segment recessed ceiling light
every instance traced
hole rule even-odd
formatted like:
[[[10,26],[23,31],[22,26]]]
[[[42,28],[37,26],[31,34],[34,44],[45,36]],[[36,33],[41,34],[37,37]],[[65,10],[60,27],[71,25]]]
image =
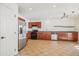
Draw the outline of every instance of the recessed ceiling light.
[[[30,12],[32,9],[33,8],[29,8]]]
[[[55,5],[51,6],[55,8],[57,6]]]

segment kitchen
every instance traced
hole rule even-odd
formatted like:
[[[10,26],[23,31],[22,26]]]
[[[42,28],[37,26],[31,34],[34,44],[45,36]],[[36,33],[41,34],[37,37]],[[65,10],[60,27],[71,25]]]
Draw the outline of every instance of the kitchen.
[[[49,56],[53,56],[55,55],[60,56],[60,55],[64,56],[69,55],[67,56],[72,55],[79,55],[79,44],[78,46],[79,40],[79,4],[77,3],[18,3],[14,4],[14,3],[11,4],[7,3],[3,3],[5,4],[0,4],[0,16],[1,14],[0,19],[0,38],[1,36],[0,41],[0,55],[4,55],[11,56],[16,55],[25,56],[23,55],[28,56],[45,56],[45,55]]]
[[[49,38],[46,40],[53,40],[51,39],[55,40],[65,40],[74,41],[78,41],[78,29],[76,25],[78,24],[75,22],[78,21],[77,17],[78,18],[77,14],[79,13],[77,8],[77,4],[73,4],[75,5],[71,4],[72,5],[68,4],[25,4],[27,9],[26,10],[27,14],[25,14],[27,19],[26,18],[27,22],[27,31],[28,29],[27,38],[30,39],[31,39],[31,33],[29,33],[33,31],[31,30],[38,30],[37,35],[37,39],[42,39],[40,38],[47,39],[45,37]],[[62,36],[65,38],[62,39],[61,35]],[[20,4],[22,8],[23,5]],[[73,7],[71,7],[71,5],[75,6]],[[23,14],[22,11],[21,13]],[[50,9],[47,9],[48,8]],[[75,20],[76,18],[76,21]]]
[[[78,40],[78,31],[79,31],[79,26],[78,26],[78,23],[79,21],[78,18],[79,18],[78,15],[79,12],[78,9],[79,7],[78,7],[78,4],[63,4],[63,3],[59,4],[59,3],[52,4],[52,3],[49,4],[48,2],[47,4],[43,4],[42,2],[41,4],[36,3],[36,4],[31,4],[30,2],[29,4],[24,4],[24,5],[23,4],[19,4],[21,8],[21,7],[25,9],[20,9],[21,14],[25,16],[27,22],[26,23],[27,24],[26,42],[27,42],[26,47],[23,50],[21,50],[21,53],[24,55],[38,55],[39,56],[39,55],[48,55],[49,56],[49,55],[55,55],[55,53],[57,51],[53,52],[53,50],[51,51],[51,49],[48,50],[46,52],[43,51],[46,48],[48,49],[49,46],[50,48],[55,49],[57,48],[57,50],[59,50],[58,52],[61,54],[58,54],[58,53],[56,55],[64,55],[65,54],[66,56],[68,53],[66,52],[66,50],[63,50],[63,47],[62,46],[60,46],[62,44],[64,46],[64,48],[66,48],[65,46],[67,46],[67,48],[70,48],[69,50],[69,53],[70,55],[74,55],[75,53],[74,54],[71,54],[70,49],[72,51],[70,47],[68,47],[68,46],[72,46],[70,44],[74,45],[75,47],[76,45],[74,45],[74,43],[78,43],[79,40]],[[58,47],[53,48],[53,46],[59,45]],[[61,53],[63,51],[65,52],[64,54]],[[60,48],[58,48],[58,47],[61,47],[61,50],[59,50]],[[43,53],[46,53],[47,52],[47,54],[43,54]],[[69,42],[69,43],[65,43],[65,42]],[[31,52],[33,50],[34,53]],[[30,51],[30,53],[28,52],[27,51]],[[51,54],[50,51],[53,53]],[[26,11],[26,12],[23,12],[23,11]],[[37,51],[37,52],[34,52],[34,51]],[[24,5],[26,5],[25,7]],[[60,42],[62,42],[61,44]],[[46,45],[48,46],[46,47]],[[25,50],[27,50],[26,52]],[[42,54],[41,52],[43,52]],[[50,43],[47,43],[50,42]],[[73,42],[73,43],[70,43]],[[51,45],[51,44],[53,44]],[[31,47],[29,48],[29,47]],[[28,50],[28,49],[30,49]],[[75,21],[76,20],[76,21]],[[45,45],[45,46],[44,46]],[[51,47],[50,46],[51,46]],[[39,49],[40,49],[40,50]],[[38,51],[39,50],[39,51]],[[50,50],[50,51],[49,51]],[[60,51],[60,52],[59,51]],[[76,52],[77,53],[77,52]],[[24,53],[24,54],[23,54]],[[66,53],[66,54],[65,53]],[[78,55],[78,54],[77,55]]]

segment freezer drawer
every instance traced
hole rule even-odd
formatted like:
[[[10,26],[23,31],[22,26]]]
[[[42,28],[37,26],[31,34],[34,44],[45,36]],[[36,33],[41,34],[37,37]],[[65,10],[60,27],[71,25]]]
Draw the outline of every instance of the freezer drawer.
[[[19,39],[19,50],[20,50],[26,46],[26,39]]]

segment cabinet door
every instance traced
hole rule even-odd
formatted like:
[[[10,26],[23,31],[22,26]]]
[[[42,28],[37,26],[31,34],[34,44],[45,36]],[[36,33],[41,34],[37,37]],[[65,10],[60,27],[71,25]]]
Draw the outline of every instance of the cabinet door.
[[[37,39],[42,39],[40,38],[41,32],[37,32]]]
[[[72,35],[72,40],[76,42],[77,40],[78,42],[78,33],[77,32],[73,32]]]
[[[38,39],[43,40],[51,40],[51,32],[38,32],[37,37]]]
[[[27,39],[31,39],[31,32],[27,32],[29,33],[26,33]]]
[[[51,38],[51,33],[49,32],[42,32],[41,36],[40,34],[42,40],[50,40]]]
[[[40,28],[41,28],[41,22],[36,22],[37,27]]]
[[[28,25],[29,28],[32,28],[32,26],[38,26],[36,27],[41,28],[41,22],[29,22]]]
[[[45,35],[44,39],[45,37],[45,40],[51,40],[51,33],[50,32],[46,32]]]
[[[3,55],[7,56],[12,55],[16,55],[18,52],[18,26],[17,28],[18,24],[18,23],[16,15],[14,12],[4,6],[1,6],[0,4],[0,9],[1,7],[0,12],[0,16],[1,14],[0,20],[1,24],[0,25],[0,30],[1,28],[0,33],[0,55],[2,55],[3,57]]]
[[[64,32],[58,32],[57,34],[58,40],[68,40],[68,34]]]
[[[42,40],[43,38],[43,33],[42,32],[38,32],[37,34],[37,38]]]

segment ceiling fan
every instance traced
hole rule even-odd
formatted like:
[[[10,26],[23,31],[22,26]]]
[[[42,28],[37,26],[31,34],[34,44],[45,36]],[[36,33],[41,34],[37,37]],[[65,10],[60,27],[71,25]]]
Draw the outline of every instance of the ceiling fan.
[[[61,18],[61,19],[66,18],[68,18],[68,15],[64,12],[62,17]]]
[[[61,18],[61,19],[65,18],[69,18],[67,17],[72,16],[70,15],[72,14],[68,15],[64,12],[62,17]],[[70,12],[73,13],[75,13],[75,11]]]

